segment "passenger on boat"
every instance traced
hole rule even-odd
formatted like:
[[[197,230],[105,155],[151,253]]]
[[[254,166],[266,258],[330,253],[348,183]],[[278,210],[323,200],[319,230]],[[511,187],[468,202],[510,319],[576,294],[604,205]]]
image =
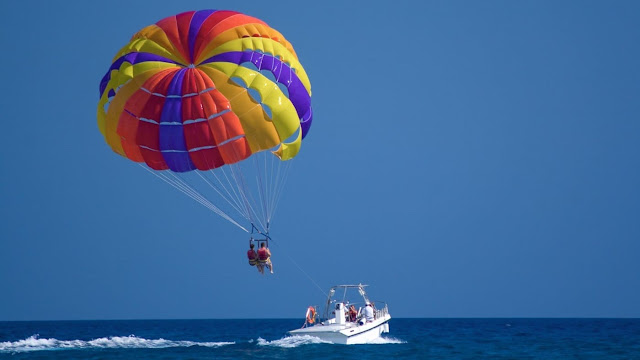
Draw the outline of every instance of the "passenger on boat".
[[[374,320],[374,313],[373,306],[371,303],[367,302],[364,311],[364,316],[367,322],[373,322]]]
[[[358,314],[357,310],[356,310],[354,305],[351,305],[349,309],[348,316],[349,314],[349,321],[354,322],[356,322],[357,318],[357,314]]]
[[[270,258],[271,254],[269,249],[266,247],[266,243],[262,241],[261,246],[261,247],[258,251],[258,266],[259,270],[263,275],[264,273],[264,266],[266,266],[270,271],[273,275],[273,267]]]
[[[250,266],[256,266],[258,263],[258,254],[255,252],[253,243],[250,244],[250,248],[247,252],[247,256],[249,263]],[[260,271],[259,267],[258,270],[259,271]]]

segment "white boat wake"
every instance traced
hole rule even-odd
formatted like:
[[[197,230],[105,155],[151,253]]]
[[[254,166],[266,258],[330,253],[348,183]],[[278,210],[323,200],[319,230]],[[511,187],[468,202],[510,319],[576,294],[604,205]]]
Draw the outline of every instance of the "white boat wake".
[[[262,338],[257,338],[257,345],[262,346],[267,346],[287,348],[293,348],[304,345],[315,344],[333,344],[332,342],[326,341],[314,336],[308,335],[294,335],[290,336],[286,336],[278,340],[268,341]],[[367,345],[372,344],[378,345],[379,344],[406,344],[406,341],[401,340],[389,337],[378,337],[366,343]]]
[[[370,340],[367,344],[406,344],[407,342],[402,340],[390,337],[383,337],[385,336]]]
[[[150,349],[155,348],[186,347],[196,346],[211,347],[218,347],[235,344],[235,342],[206,342],[184,341],[178,341],[163,339],[148,339],[137,337],[133,335],[122,337],[117,336],[97,338],[89,341],[79,340],[60,340],[53,338],[41,338],[37,335],[33,335],[26,339],[10,342],[0,342],[0,352],[23,352],[49,350],[95,349],[140,348],[146,348]]]
[[[330,342],[324,341],[316,337],[307,335],[296,335],[292,336],[287,336],[281,339],[270,341],[260,338],[258,338],[257,343],[260,346],[268,346],[288,348],[294,348],[302,345],[313,344],[330,344]]]

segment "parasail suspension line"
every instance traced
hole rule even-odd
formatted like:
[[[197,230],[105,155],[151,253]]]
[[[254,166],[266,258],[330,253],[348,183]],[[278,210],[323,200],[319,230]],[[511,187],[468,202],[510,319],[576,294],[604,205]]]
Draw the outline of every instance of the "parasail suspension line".
[[[166,174],[154,172],[142,164],[137,164],[153,175],[157,177],[170,185],[194,200],[212,211],[223,218],[246,232],[250,232],[234,220],[223,211],[217,207],[207,199],[181,180],[171,173],[173,179],[169,178]]]

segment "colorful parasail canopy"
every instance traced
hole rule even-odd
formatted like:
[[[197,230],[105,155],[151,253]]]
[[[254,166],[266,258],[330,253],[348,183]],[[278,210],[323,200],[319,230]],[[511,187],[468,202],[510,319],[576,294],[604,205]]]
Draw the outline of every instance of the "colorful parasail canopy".
[[[106,141],[115,152],[135,162],[146,164],[145,169],[244,230],[250,231],[233,218],[238,214],[251,223],[251,230],[266,234],[287,174],[289,160],[296,156],[312,122],[311,93],[310,82],[291,44],[278,32],[259,19],[233,11],[203,10],[186,12],[163,19],[139,31],[115,56],[100,84],[100,98],[97,109],[98,126]],[[202,180],[222,202],[214,201],[191,181],[193,177]],[[252,179],[256,179],[257,187],[251,188]],[[228,211],[218,206],[228,203]],[[245,171],[248,162],[254,167]]]
[[[278,32],[259,19],[232,11],[203,10],[186,12],[163,19],[139,31],[115,56],[109,69],[100,84],[100,99],[97,110],[98,126],[106,141],[115,152],[135,162],[144,162],[150,169],[183,172],[212,169],[242,161],[261,151],[270,150],[281,160],[288,160],[296,156],[312,122],[311,93],[310,82],[291,44]]]

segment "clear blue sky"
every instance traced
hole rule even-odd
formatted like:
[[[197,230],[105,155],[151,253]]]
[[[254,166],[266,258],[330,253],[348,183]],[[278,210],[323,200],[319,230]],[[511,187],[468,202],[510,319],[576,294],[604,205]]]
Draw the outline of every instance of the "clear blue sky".
[[[369,283],[372,297],[388,301],[393,317],[640,317],[640,3],[636,1],[308,1],[284,2],[264,1],[0,1],[1,88],[0,223],[0,320],[71,319],[302,317],[308,304],[321,304],[325,297],[291,259],[323,289],[338,283]],[[245,263],[247,235],[109,149],[98,130],[95,117],[99,83],[115,53],[142,27],[183,11],[211,8],[236,10],[263,19],[290,39],[312,81],[315,120],[295,163],[273,225],[275,276],[260,276]]]

